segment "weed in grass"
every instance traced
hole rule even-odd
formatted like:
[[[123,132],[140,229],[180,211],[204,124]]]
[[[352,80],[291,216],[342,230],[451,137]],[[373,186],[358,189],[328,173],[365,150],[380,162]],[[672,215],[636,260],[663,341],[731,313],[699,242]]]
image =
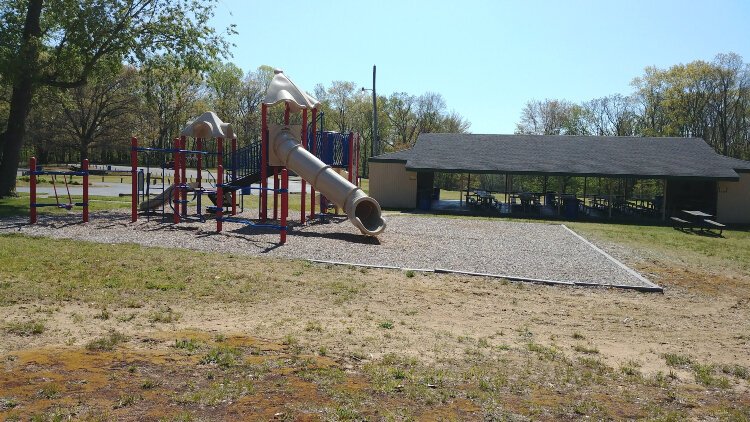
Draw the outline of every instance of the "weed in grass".
[[[380,323],[379,323],[378,327],[381,328],[385,329],[389,329],[389,330],[394,328],[394,324],[393,321],[391,321],[387,320]]]
[[[203,343],[195,339],[176,339],[173,347],[177,349],[181,349],[191,353],[201,348]]]
[[[244,380],[240,381],[230,380],[225,380],[211,383],[208,387],[192,391],[187,392],[176,398],[177,402],[185,404],[196,404],[202,406],[215,406],[226,402],[231,401],[254,392],[254,384],[250,381]]]
[[[349,301],[355,297],[360,291],[363,286],[364,288],[364,283],[360,283],[356,282],[352,279],[345,280],[338,280],[329,282],[325,286],[328,292],[335,297],[334,302],[336,304],[341,304]]]
[[[640,378],[642,375],[639,369],[641,365],[638,361],[630,360],[620,366],[620,372],[625,375],[629,377]]]
[[[10,397],[0,397],[0,411],[3,411],[11,409],[17,406],[18,404],[16,400],[14,398]]]
[[[714,376],[715,368],[713,365],[707,364],[696,364],[698,363],[692,365],[696,381],[699,383],[708,387],[715,387],[725,389],[730,387],[729,379],[725,377],[718,377]]]
[[[577,331],[572,334],[572,338],[578,340],[582,340],[586,338],[581,334],[581,333]]]
[[[523,327],[518,329],[518,335],[523,338],[526,339],[530,339],[532,336],[533,338],[533,333],[529,330],[527,326],[525,326]]]
[[[128,313],[130,314],[126,314],[117,316],[117,321],[122,322],[129,322],[136,318],[137,314],[138,313]]]
[[[180,314],[175,312],[169,307],[164,307],[150,313],[148,317],[148,321],[152,323],[170,323],[175,322],[179,320],[181,316]]]
[[[670,353],[665,353],[661,355],[665,360],[666,364],[673,367],[682,367],[687,366],[693,363],[692,359],[689,356]]]
[[[184,282],[171,282],[167,280],[153,281],[155,280],[147,280],[145,284],[145,288],[150,290],[167,291],[173,290],[177,291],[181,291],[185,290],[186,286]]]
[[[127,308],[135,309],[143,307],[143,303],[135,299],[129,299],[125,301],[124,306]]]
[[[721,368],[722,372],[726,374],[731,375],[737,378],[744,379],[750,381],[750,372],[747,367],[737,364],[732,365],[723,365]]]
[[[415,276],[415,272],[412,270],[407,270],[405,273],[406,277],[409,278],[413,278]]]
[[[322,326],[320,322],[316,321],[309,321],[306,325],[305,327],[305,331],[310,332],[314,332],[321,333],[324,331]]]
[[[113,350],[119,344],[128,340],[127,336],[112,329],[106,336],[93,340],[86,344],[86,349],[93,351],[109,351]]]
[[[45,330],[45,326],[43,322],[39,321],[26,321],[24,322],[12,322],[5,325],[4,330],[7,333],[16,335],[21,336],[29,336],[42,334]]]
[[[105,307],[98,313],[94,315],[94,319],[108,320],[111,316],[110,312]]]
[[[55,384],[46,384],[42,389],[37,392],[37,396],[41,398],[48,399],[55,399],[60,397],[61,390],[59,385]]]
[[[497,350],[503,351],[507,351],[511,350],[511,346],[507,344],[502,344],[500,345],[496,346]]]
[[[574,404],[572,410],[575,414],[583,416],[589,416],[592,414],[594,414],[600,410],[600,408],[596,402],[592,400],[588,399],[583,400],[579,401]]]
[[[214,341],[218,343],[220,343],[226,341],[226,336],[223,334],[219,333],[214,336]]]
[[[237,360],[241,355],[241,350],[235,347],[225,346],[218,346],[213,348],[205,355],[201,359],[199,363],[204,365],[211,364],[217,365],[219,367],[224,369],[229,368],[235,365]]]
[[[537,343],[529,342],[527,345],[528,350],[537,354],[541,360],[553,360],[559,355],[559,350],[552,346],[548,347]]]
[[[148,378],[143,381],[140,388],[148,390],[149,389],[153,389],[159,386],[161,383],[157,380],[150,378]]]
[[[324,346],[320,346],[320,347],[318,350],[318,354],[321,356],[327,356],[328,352],[326,347]]]
[[[589,354],[598,354],[599,352],[598,348],[594,346],[589,346],[581,344],[577,344],[577,345],[572,346],[573,350],[580,353]]]
[[[119,397],[117,401],[113,406],[114,409],[125,408],[123,407],[128,407],[134,404],[142,398],[141,396],[132,394],[124,394]]]
[[[72,319],[74,323],[79,324],[83,323],[85,321],[85,317],[83,315],[76,313],[72,313],[71,315],[71,319]]]
[[[486,348],[490,347],[489,340],[486,338],[480,338],[477,343],[477,346],[481,348]]]

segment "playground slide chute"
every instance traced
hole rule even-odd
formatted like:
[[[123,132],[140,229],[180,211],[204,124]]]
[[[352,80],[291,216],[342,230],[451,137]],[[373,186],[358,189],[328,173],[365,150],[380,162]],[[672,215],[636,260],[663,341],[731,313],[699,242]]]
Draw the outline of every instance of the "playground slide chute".
[[[358,187],[341,176],[334,170],[301,146],[299,141],[294,137],[293,132],[289,127],[282,127],[270,140],[270,148],[283,165],[296,173],[332,202],[345,211],[351,223],[365,235],[372,236],[378,236],[385,228],[385,222],[381,215],[381,208],[377,201],[367,195]]]
[[[170,185],[165,188],[163,192],[152,198],[151,198],[139,204],[140,211],[149,211],[160,207],[171,202],[174,185]],[[187,185],[191,188],[188,190],[193,190],[198,186],[198,182],[194,182]]]

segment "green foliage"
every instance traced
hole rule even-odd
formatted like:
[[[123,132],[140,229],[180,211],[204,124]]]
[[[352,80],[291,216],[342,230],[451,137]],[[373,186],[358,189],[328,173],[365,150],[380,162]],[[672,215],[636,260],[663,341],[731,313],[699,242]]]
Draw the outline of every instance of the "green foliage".
[[[128,340],[127,336],[112,329],[107,335],[94,340],[86,344],[86,349],[93,351],[112,351],[119,344]]]

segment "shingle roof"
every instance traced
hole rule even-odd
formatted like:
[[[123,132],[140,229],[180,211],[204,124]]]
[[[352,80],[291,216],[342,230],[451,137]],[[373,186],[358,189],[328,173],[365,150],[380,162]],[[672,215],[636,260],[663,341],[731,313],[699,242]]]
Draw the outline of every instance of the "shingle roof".
[[[431,133],[420,135],[413,149],[372,157],[371,162],[405,162],[408,171],[424,171],[531,174],[660,178],[665,177],[680,178],[726,179],[735,180],[739,177],[735,170],[750,169],[750,162],[725,157],[718,154],[701,138],[561,136],[459,134],[442,134]]]

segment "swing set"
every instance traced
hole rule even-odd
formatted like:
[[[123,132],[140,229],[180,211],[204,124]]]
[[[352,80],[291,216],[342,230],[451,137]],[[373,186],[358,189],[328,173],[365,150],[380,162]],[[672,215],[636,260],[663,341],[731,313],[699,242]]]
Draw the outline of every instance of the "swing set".
[[[35,224],[37,221],[37,208],[44,207],[55,207],[70,210],[75,206],[82,206],[82,222],[89,222],[89,208],[88,204],[89,190],[89,163],[88,159],[83,159],[80,171],[60,171],[40,170],[37,166],[37,161],[36,157],[31,157],[29,161],[30,189],[30,224]],[[37,177],[42,175],[52,175],[51,180],[55,197],[55,203],[37,203]],[[74,203],[70,192],[70,186],[73,176],[83,176],[83,195],[82,202]],[[62,176],[68,200],[67,203],[61,203],[57,188],[57,176]]]

